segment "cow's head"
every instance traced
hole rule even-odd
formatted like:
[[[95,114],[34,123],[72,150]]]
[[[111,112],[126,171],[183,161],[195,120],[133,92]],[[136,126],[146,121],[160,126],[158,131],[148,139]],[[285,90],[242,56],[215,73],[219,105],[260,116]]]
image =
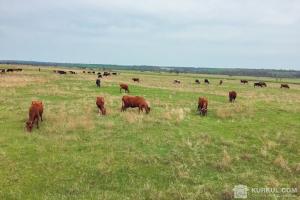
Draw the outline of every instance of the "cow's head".
[[[31,132],[33,127],[33,121],[27,121],[26,124],[27,131]]]

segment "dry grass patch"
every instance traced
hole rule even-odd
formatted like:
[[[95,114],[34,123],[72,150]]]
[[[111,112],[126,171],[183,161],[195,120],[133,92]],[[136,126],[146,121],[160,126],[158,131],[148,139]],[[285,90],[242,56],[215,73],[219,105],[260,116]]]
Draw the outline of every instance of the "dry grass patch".
[[[222,160],[218,161],[216,164],[216,168],[221,171],[227,170],[230,169],[231,163],[232,163],[232,159],[230,155],[229,154],[225,148],[223,151],[223,155]]]
[[[36,77],[28,75],[18,74],[10,74],[8,75],[1,75],[0,82],[0,87],[24,87],[30,84],[34,84],[33,83],[37,84],[41,84],[46,82],[49,81],[41,77]]]
[[[248,116],[246,117],[252,116],[254,115],[255,109],[252,103],[249,102],[245,103],[239,102],[235,102],[237,103],[231,103],[220,105],[218,105],[216,109],[216,113],[217,117],[224,119],[229,118],[234,118],[244,116]]]
[[[285,160],[282,155],[279,155],[274,161],[273,163],[275,163],[273,164],[289,172],[291,172],[291,170],[288,164],[288,161]]]
[[[168,109],[168,111],[164,112],[163,117],[164,119],[171,120],[175,120],[177,123],[185,119],[186,115],[190,112],[190,109],[188,108],[178,108],[174,109],[175,108],[171,109]]]

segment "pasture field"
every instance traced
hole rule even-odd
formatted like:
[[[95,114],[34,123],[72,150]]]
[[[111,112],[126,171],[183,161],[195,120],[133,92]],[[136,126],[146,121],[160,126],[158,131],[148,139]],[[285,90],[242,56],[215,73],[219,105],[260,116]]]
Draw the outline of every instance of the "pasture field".
[[[211,75],[154,73],[150,72],[118,71],[120,75],[103,78],[101,89],[95,86],[96,75],[82,74],[80,69],[78,74],[59,75],[52,72],[53,68],[42,68],[41,73],[35,67],[23,67],[23,72],[17,72],[0,74],[0,199],[155,199],[233,199],[232,189],[236,185],[242,184],[252,188],[297,188],[299,193],[291,194],[289,198],[300,199],[300,79],[280,80],[289,83],[291,89],[280,89],[280,84],[275,79],[269,78],[242,77],[243,79],[267,81],[268,88],[253,88],[253,80],[247,85],[240,84],[241,77],[215,76]],[[119,91],[119,83],[129,83],[130,95],[142,95],[151,103],[151,114],[139,114],[137,109],[129,109],[125,112],[120,112],[122,95]],[[25,122],[28,117],[28,109],[32,100],[42,100],[44,104],[44,120],[38,129],[34,128],[32,133],[25,132]],[[200,117],[196,110],[199,96],[208,97],[208,117]],[[95,103],[96,96],[104,96],[106,101],[107,116],[99,116]],[[285,195],[248,193],[248,199],[286,199]],[[235,103],[228,103],[228,93],[234,89],[238,95]],[[133,76],[141,79],[141,83],[132,83]],[[204,85],[203,78],[208,78],[212,84]],[[174,78],[182,81],[180,85],[173,84]],[[196,78],[201,80],[200,86],[194,83]],[[220,78],[224,81],[223,85],[218,85]],[[3,64],[0,68],[9,68]]]

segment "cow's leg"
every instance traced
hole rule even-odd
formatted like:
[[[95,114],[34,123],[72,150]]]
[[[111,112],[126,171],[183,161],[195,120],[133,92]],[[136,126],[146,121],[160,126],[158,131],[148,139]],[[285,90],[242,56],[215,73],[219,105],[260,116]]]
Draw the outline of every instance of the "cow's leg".
[[[43,116],[42,118],[43,113],[40,113],[41,122],[42,120],[43,122]]]
[[[39,129],[39,118],[36,118],[37,129]]]

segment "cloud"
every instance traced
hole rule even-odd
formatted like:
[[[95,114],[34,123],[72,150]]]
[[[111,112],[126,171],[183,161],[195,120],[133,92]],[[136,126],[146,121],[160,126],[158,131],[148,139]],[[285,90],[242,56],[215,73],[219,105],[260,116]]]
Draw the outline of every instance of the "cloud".
[[[109,1],[99,0],[63,0],[57,1],[43,0],[0,0],[0,41],[3,47],[0,51],[1,59],[27,59],[42,60],[46,59],[58,61],[62,59],[69,61],[109,63],[128,64],[153,64],[157,65],[204,66],[258,66],[275,67],[281,65],[290,65],[295,68],[300,65],[298,53],[300,49],[300,2],[296,0],[246,0],[242,1],[234,0],[140,0],[113,0]],[[94,57],[101,54],[105,56]],[[73,54],[69,52],[77,52]]]

